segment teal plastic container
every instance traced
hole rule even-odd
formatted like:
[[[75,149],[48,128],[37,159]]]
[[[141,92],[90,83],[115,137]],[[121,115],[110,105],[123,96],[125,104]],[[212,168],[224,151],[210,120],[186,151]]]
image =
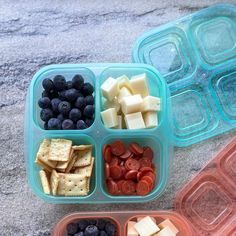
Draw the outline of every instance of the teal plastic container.
[[[175,146],[187,146],[204,140],[233,129],[236,127],[236,7],[233,5],[221,4],[216,5],[157,28],[147,33],[144,33],[136,42],[133,48],[133,61],[149,64],[155,67],[163,76],[168,84],[170,90],[173,113],[173,141]]]
[[[171,113],[168,101],[169,93],[165,82],[156,69],[148,65],[142,64],[63,64],[59,65],[51,65],[43,68],[36,73],[31,82],[27,95],[25,117],[25,154],[28,179],[34,193],[45,201],[52,203],[96,203],[125,203],[144,202],[149,201],[161,195],[167,183],[172,148],[170,140],[171,126]],[[88,196],[82,197],[69,197],[46,195],[43,191],[39,177],[39,172],[40,168],[35,162],[36,154],[40,144],[44,138],[63,138],[73,140],[73,144],[92,144],[94,148],[95,165],[90,192]],[[102,83],[107,77],[111,76],[115,78],[124,74],[128,76],[136,75],[141,73],[146,73],[149,80],[149,87],[151,95],[157,96],[161,98],[161,110],[158,115],[159,123],[158,127],[152,129],[136,130],[121,130],[109,129],[104,126],[101,119],[100,112],[103,108],[102,103],[100,87]],[[95,120],[92,126],[84,130],[44,130],[39,116],[40,110],[37,103],[43,90],[42,81],[45,78],[51,78],[59,74],[65,76],[66,80],[71,80],[75,74],[81,74],[86,80],[94,85],[95,91]],[[136,142],[143,146],[148,145],[153,149],[155,155],[154,160],[157,170],[157,183],[155,188],[148,196],[113,196],[108,193],[105,185],[104,170],[104,163],[102,155],[102,148],[104,144],[111,142],[116,139],[122,139],[127,145],[131,142]]]

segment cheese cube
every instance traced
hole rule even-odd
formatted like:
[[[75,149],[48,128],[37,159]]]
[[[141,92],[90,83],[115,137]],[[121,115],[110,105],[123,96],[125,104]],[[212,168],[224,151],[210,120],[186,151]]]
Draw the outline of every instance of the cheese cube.
[[[112,101],[106,100],[105,99],[104,105],[104,109],[115,108],[117,113],[118,113],[121,107],[120,103],[119,103],[117,98],[115,97]]]
[[[139,236],[139,235],[135,229],[134,226],[134,225],[137,223],[133,221],[129,221],[127,227],[127,236]]]
[[[115,79],[111,77],[110,77],[102,84],[101,88],[103,96],[109,100],[109,101],[113,100],[114,97],[118,94],[119,90],[118,81]]]
[[[142,97],[138,94],[136,95],[125,97],[124,97],[121,104],[122,112],[125,114],[133,113],[138,112],[140,111],[143,103],[143,101]]]
[[[125,115],[125,121],[127,129],[141,129],[145,128],[145,124],[143,119],[142,114],[141,112],[136,112],[138,113],[133,113]]]
[[[151,111],[147,112],[143,114],[143,118],[145,123],[146,128],[152,128],[157,127],[158,123],[158,119],[157,112],[155,111]]]
[[[142,107],[141,111],[143,112],[150,111],[160,111],[160,98],[152,96],[148,96],[144,98],[143,101]]]
[[[118,97],[118,102],[120,102],[121,103],[124,97],[127,97],[132,95],[132,94],[128,88],[124,87],[122,87],[119,92]]]
[[[129,89],[130,91],[131,89],[130,82],[129,78],[125,75],[123,75],[117,78],[118,84],[120,89],[123,87],[125,87]]]
[[[168,226],[171,230],[173,233],[177,234],[179,231],[173,223],[168,219],[165,220],[158,225],[159,228],[162,229],[163,229]]]
[[[149,91],[147,82],[146,75],[144,72],[143,74],[141,74],[131,77],[130,84],[133,94],[141,94],[142,97],[148,96],[149,95]]]
[[[113,128],[118,129],[122,129],[123,127],[123,119],[121,115],[118,115],[117,117],[118,121],[118,125],[115,127]]]
[[[111,108],[101,112],[101,115],[103,122],[106,127],[110,128],[114,127],[118,125],[118,119],[117,115],[116,110],[115,108]]]
[[[169,226],[166,227],[161,230],[161,231],[154,235],[155,236],[176,236],[176,234],[171,230]]]
[[[143,219],[144,218],[146,217],[137,217],[137,221],[139,221]],[[150,218],[154,221],[152,222],[156,223],[156,219],[155,218],[150,216]]]
[[[140,221],[135,224],[134,227],[140,236],[148,236],[152,235],[156,233],[160,230],[159,228],[153,221],[149,216],[148,216],[144,218]]]

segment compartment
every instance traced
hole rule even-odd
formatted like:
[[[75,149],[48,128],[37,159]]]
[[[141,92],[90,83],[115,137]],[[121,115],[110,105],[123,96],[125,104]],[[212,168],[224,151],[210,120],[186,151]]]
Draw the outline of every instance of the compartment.
[[[235,147],[236,139],[235,139],[227,146],[211,161],[201,170],[199,174],[192,179],[177,195],[175,201],[175,210],[187,218],[197,233],[196,235],[232,235],[228,232],[233,232],[234,230],[232,223],[235,219],[236,212],[235,201],[236,194],[234,184],[233,186],[234,176],[228,175],[232,172],[226,172],[224,165],[227,163],[227,159],[233,166],[234,160],[233,155],[235,151]]]
[[[191,51],[188,41],[184,32],[181,28],[176,27],[170,28],[153,34],[147,37],[140,43],[137,56],[142,61],[153,66],[159,70],[161,74],[165,77],[167,83],[171,83],[178,80],[182,80],[193,73],[194,69],[195,69],[194,56]]]
[[[235,122],[236,118],[236,96],[235,98],[236,90],[236,71],[234,68],[233,70],[225,71],[227,72],[217,74],[212,78],[210,86],[213,89],[212,92],[216,97],[216,101],[218,106],[218,108],[225,120],[229,122]]]
[[[38,99],[41,98],[42,93],[44,89],[43,90],[42,83],[43,79],[47,78],[52,79],[57,75],[61,75],[65,77],[66,81],[71,81],[74,76],[74,75],[79,74],[83,76],[84,77],[84,81],[87,82],[91,83],[94,87],[94,91],[93,95],[94,97],[95,111],[96,109],[96,78],[93,72],[89,69],[85,67],[81,66],[76,67],[72,68],[66,68],[68,67],[62,65],[61,67],[57,66],[52,67],[38,72],[38,76],[35,76],[35,78],[31,84],[32,95],[30,99],[32,99],[32,105],[31,109],[33,110],[33,116],[34,124],[42,129],[44,129],[43,122],[40,117],[40,113],[41,109],[38,105]],[[96,118],[96,111],[95,114],[94,121]],[[82,132],[84,131],[78,130],[78,132]],[[87,129],[91,128],[92,124],[91,126]]]
[[[37,137],[32,144],[32,153],[28,161],[27,165],[29,169],[29,180],[35,194],[39,196],[46,201],[56,203],[65,203],[78,202],[84,199],[84,200],[89,199],[93,196],[98,184],[98,166],[99,160],[95,141],[91,137],[82,134],[78,135],[71,134],[66,132],[62,134],[53,134],[47,135],[49,134],[44,133]],[[42,169],[39,165],[35,163],[36,155],[39,147],[44,138],[50,139],[53,138],[60,138],[72,140],[73,145],[86,145],[93,144],[93,150],[92,154],[95,158],[93,171],[90,184],[90,190],[88,195],[84,196],[58,196],[48,195],[44,193],[42,187],[39,175],[39,170]]]
[[[199,84],[196,84],[189,86],[182,89],[174,92],[171,97],[172,104],[173,108],[174,130],[175,134],[178,139],[184,139],[188,140],[189,139],[194,138],[203,132],[206,132],[212,129],[218,123],[215,119],[212,114],[212,109],[211,104],[208,103],[206,92],[203,87]]]
[[[216,17],[207,21],[203,21],[193,30],[195,39],[199,50],[201,55],[206,62],[207,63],[212,65],[222,63],[230,59],[235,57],[236,47],[236,25],[234,21],[227,17]]]
[[[106,177],[105,176],[105,162],[102,153],[101,149],[102,165],[102,172],[101,176],[102,190],[105,195],[109,198],[115,201],[136,201],[140,202],[143,201],[147,201],[154,198],[159,196],[163,191],[166,185],[168,177],[168,170],[167,161],[168,161],[164,155],[165,151],[163,145],[158,138],[152,135],[145,134],[145,137],[141,135],[118,135],[120,136],[111,135],[105,138],[102,143],[102,149],[105,144],[109,144],[119,139],[125,143],[127,148],[130,143],[137,142],[141,147],[148,146],[153,150],[154,155],[153,162],[156,168],[156,177],[155,186],[153,190],[149,194],[145,196],[136,196],[132,195],[128,196],[124,195],[112,195],[108,193],[107,186],[105,182]]]
[[[125,75],[130,79],[133,76],[138,75],[144,73],[146,73],[147,77],[147,81],[150,95],[152,96],[159,97],[161,101],[160,104],[160,110],[157,114],[158,118],[158,126],[154,128],[142,129],[142,132],[149,132],[149,130],[154,130],[158,128],[162,123],[164,115],[167,109],[166,104],[166,97],[167,95],[165,85],[157,72],[143,66],[136,66],[135,64],[132,66],[124,66],[126,65],[118,66],[115,65],[107,67],[100,75],[99,78],[100,102],[99,106],[99,110],[102,111],[104,110],[104,99],[100,88],[104,81],[110,77],[112,77],[115,79],[120,76]],[[122,128],[122,132],[135,132],[138,130],[132,129],[134,130],[123,129]],[[121,131],[120,129],[114,129],[113,127],[112,131],[116,132],[117,131]],[[107,129],[111,129],[104,126]],[[103,125],[104,125],[102,121],[101,121]]]

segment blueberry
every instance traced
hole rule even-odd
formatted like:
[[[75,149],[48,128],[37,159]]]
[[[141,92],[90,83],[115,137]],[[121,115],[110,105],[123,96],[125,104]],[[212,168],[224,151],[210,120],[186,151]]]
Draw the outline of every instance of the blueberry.
[[[78,128],[76,129],[84,129],[88,128],[88,127],[84,121],[82,120],[78,120],[77,123],[76,127]]]
[[[51,118],[48,122],[48,129],[51,130],[56,130],[61,129],[61,121],[59,119],[55,118]]]
[[[105,229],[106,233],[110,236],[115,236],[116,234],[116,229],[115,225],[110,222],[109,222],[105,225]]]
[[[80,220],[77,224],[80,229],[80,230],[84,230],[88,225],[88,221],[85,219],[81,219],[83,220]]]
[[[68,224],[66,228],[67,228],[67,233],[71,235],[78,233],[78,225],[74,223],[69,223],[71,224]]]
[[[108,234],[104,231],[103,230],[101,231],[100,232],[99,236],[108,236]]]
[[[39,99],[38,102],[39,107],[44,109],[45,108],[50,108],[51,104],[51,102],[49,98],[47,97],[43,97]]]
[[[59,115],[58,113],[57,120],[58,118],[61,122],[66,119],[66,115],[65,117],[64,115],[60,113]]]
[[[66,81],[64,77],[65,76],[59,75],[58,75],[54,77],[53,82],[55,87],[57,91],[61,91],[66,89],[67,85]]]
[[[66,95],[65,97],[66,90],[58,92],[58,98],[63,101],[67,100],[66,99]]]
[[[95,219],[90,219],[88,221],[90,226],[91,225],[96,225],[97,224],[97,220]]]
[[[65,119],[62,123],[62,129],[65,130],[69,130],[74,129],[74,125],[73,121],[69,119]]]
[[[93,93],[94,89],[94,87],[89,83],[84,83],[83,87],[82,88],[82,92],[85,96],[90,95]]]
[[[72,81],[68,81],[66,82],[67,84],[67,89],[69,89],[73,88],[73,86]]]
[[[89,127],[93,124],[94,120],[92,117],[92,119],[88,118],[85,118],[84,120],[88,127]]]
[[[42,85],[45,90],[45,91],[49,91],[54,90],[55,87],[53,81],[50,79],[47,78],[43,80]]]
[[[84,236],[98,236],[99,235],[99,231],[97,227],[94,225],[90,225],[88,226],[87,226],[84,232]]]
[[[72,121],[76,122],[80,119],[82,115],[80,110],[76,108],[74,108],[70,111],[69,116],[69,117]]]
[[[75,75],[72,80],[73,87],[79,90],[83,87],[84,82],[84,78],[80,75]]]
[[[58,94],[55,90],[45,91],[45,89],[42,93],[42,97],[47,97],[51,99],[57,97],[58,95]]]
[[[76,89],[72,88],[73,89],[66,90],[65,95],[66,99],[71,102],[75,101],[77,99],[78,95],[78,91]]]
[[[40,113],[40,117],[43,121],[47,122],[49,119],[53,117],[53,113],[51,109],[47,108],[46,109],[42,109]]]
[[[63,101],[59,103],[58,107],[58,111],[64,115],[68,114],[70,112],[71,108],[71,104],[70,103],[66,101]]]
[[[106,220],[102,219],[98,219],[96,226],[97,226],[99,230],[103,230],[104,229],[107,222]]]
[[[91,95],[89,95],[85,97],[86,106],[87,105],[93,105],[94,103],[94,97]]]
[[[47,130],[48,130],[48,123],[46,121],[44,124],[44,129]]]
[[[93,117],[94,113],[94,106],[92,105],[87,105],[84,109],[83,114],[84,116],[89,118]]]
[[[84,236],[84,235],[83,231],[81,231],[76,234],[73,236]]]
[[[59,98],[54,98],[51,100],[51,104],[53,112],[58,113],[58,106],[61,101]]]
[[[78,97],[74,105],[76,106],[74,107],[80,108],[78,109],[83,110],[86,105],[86,103],[84,97]]]
[[[42,97],[49,97],[51,95],[46,91],[44,90],[42,93]]]

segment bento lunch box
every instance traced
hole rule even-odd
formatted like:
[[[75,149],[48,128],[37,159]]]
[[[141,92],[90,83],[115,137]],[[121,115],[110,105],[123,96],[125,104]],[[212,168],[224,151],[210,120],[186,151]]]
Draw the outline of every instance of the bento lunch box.
[[[173,113],[174,130],[173,131],[173,140],[175,146],[187,146],[236,128],[236,24],[236,6],[227,4],[218,4],[157,28],[149,32],[143,34],[136,42],[133,48],[133,61],[152,65],[162,74],[168,84],[170,90]]]
[[[66,227],[68,223],[75,222],[80,219],[85,218],[109,218],[116,222],[118,229],[118,236],[126,236],[127,221],[140,216],[153,216],[158,220],[162,221],[168,218],[176,226],[179,231],[178,236],[204,236],[209,235],[236,236],[236,137],[214,158],[188,183],[178,193],[175,199],[174,207],[174,211],[150,211],[116,212],[77,213],[71,214],[61,219],[54,228],[53,233],[54,236],[66,236]]]
[[[52,203],[121,203],[144,202],[149,201],[161,195],[167,183],[172,148],[170,140],[171,126],[171,114],[168,101],[169,93],[165,82],[155,68],[144,64],[62,64],[60,65],[52,65],[45,67],[37,72],[33,78],[28,91],[26,103],[25,120],[25,154],[28,179],[34,193],[45,201]],[[60,138],[71,139],[74,144],[93,144],[93,155],[95,158],[95,166],[90,191],[87,196],[79,197],[73,197],[55,196],[44,194],[40,181],[39,174],[40,169],[35,162],[36,154],[40,144],[44,138]],[[128,77],[146,72],[149,84],[150,94],[161,98],[161,110],[158,115],[159,124],[157,128],[140,130],[124,130],[109,129],[105,127],[101,119],[100,112],[103,111],[100,87],[104,80],[111,76],[115,78],[126,73]],[[95,89],[94,95],[95,99],[95,118],[94,122],[89,128],[82,130],[44,130],[42,121],[40,119],[40,109],[37,102],[40,97],[43,90],[42,81],[45,78],[51,78],[59,74],[65,76],[66,80],[72,79],[75,74],[80,74],[84,77],[86,81],[92,83]],[[154,160],[157,172],[156,186],[150,194],[146,196],[113,196],[109,194],[105,185],[104,166],[102,151],[104,144],[111,142],[116,139],[121,139],[127,144],[131,142],[136,142],[143,146],[146,145],[150,146],[154,152]]]

